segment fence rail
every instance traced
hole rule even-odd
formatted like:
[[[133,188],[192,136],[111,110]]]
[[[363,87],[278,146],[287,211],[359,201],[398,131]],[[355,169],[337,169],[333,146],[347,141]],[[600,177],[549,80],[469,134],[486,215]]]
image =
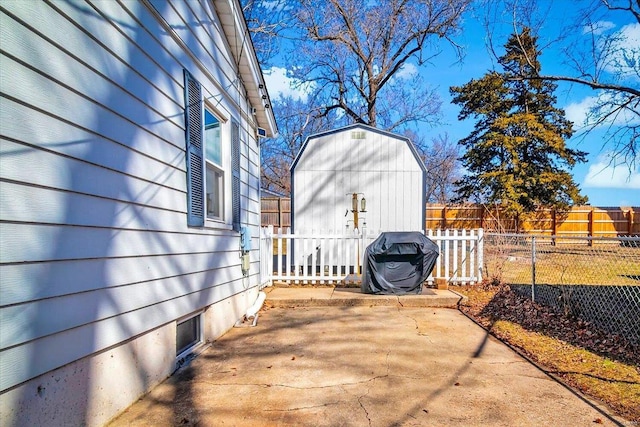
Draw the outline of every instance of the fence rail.
[[[640,237],[597,238],[591,237],[534,236],[525,234],[485,233],[485,271],[488,279],[510,284],[585,285],[640,285]]]
[[[640,207],[605,207],[577,206],[566,212],[562,212],[551,209],[540,209],[528,216],[517,219],[509,219],[498,209],[482,205],[466,205],[452,206],[428,204],[426,208],[426,228],[452,228],[456,229],[467,228],[482,228],[488,231],[501,232],[522,232],[534,235],[612,237],[640,234]]]
[[[449,206],[440,204],[426,204],[426,229],[481,229],[499,232],[521,232],[540,235],[609,237],[629,235],[640,235],[640,207],[609,207],[575,206],[568,213],[542,208],[531,214],[518,220],[506,218],[504,214],[492,207],[474,204]],[[287,227],[291,226],[291,199],[287,197],[261,197],[261,218],[262,226]]]
[[[323,284],[355,284],[361,282],[362,262],[366,247],[376,239],[380,233],[365,229],[361,231],[355,230],[351,233],[339,234],[324,233],[292,234],[289,228],[263,227],[261,233],[261,270],[263,284],[271,282]],[[440,253],[433,272],[427,280],[430,285],[436,279],[445,279],[451,283],[462,284],[474,284],[482,281],[483,230],[428,230],[426,235],[438,245]]]
[[[485,233],[485,272],[489,280],[508,284],[517,292],[537,302],[551,307],[571,316],[589,321],[604,331],[620,334],[636,344],[640,344],[640,237],[598,238],[586,237],[536,236],[516,234]]]

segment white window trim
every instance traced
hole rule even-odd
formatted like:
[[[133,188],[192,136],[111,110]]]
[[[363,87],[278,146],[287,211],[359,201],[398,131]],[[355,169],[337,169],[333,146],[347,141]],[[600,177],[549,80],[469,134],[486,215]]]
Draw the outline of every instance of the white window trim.
[[[232,230],[233,226],[232,222],[231,179],[231,156],[230,152],[231,138],[231,131],[229,119],[222,114],[218,109],[205,100],[202,111],[203,117],[203,127],[204,121],[205,108],[220,122],[221,153],[222,159],[222,165],[210,164],[223,173],[223,195],[222,218],[212,218],[207,215],[208,207],[206,197],[207,192],[206,183],[206,166],[208,162],[206,158],[206,145],[203,151],[203,178],[205,182],[204,189],[205,206],[204,213],[205,227],[219,229]],[[206,144],[206,137],[204,143]]]
[[[197,317],[200,319],[198,320],[199,326],[199,334],[198,341],[181,352],[176,355],[176,361],[179,365],[181,360],[182,359],[192,354],[197,354],[201,348],[205,345],[204,332],[204,309],[195,313],[192,313],[176,320],[176,340],[177,338],[177,328],[179,324],[187,321]]]

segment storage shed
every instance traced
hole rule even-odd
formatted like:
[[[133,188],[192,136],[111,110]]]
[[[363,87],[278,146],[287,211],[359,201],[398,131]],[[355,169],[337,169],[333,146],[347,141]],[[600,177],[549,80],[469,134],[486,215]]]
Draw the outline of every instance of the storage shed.
[[[426,169],[413,144],[408,138],[362,124],[356,124],[313,135],[305,141],[291,167],[292,199],[292,226],[295,233],[336,233],[366,228],[370,232],[395,231],[422,231],[425,226],[425,193]]]

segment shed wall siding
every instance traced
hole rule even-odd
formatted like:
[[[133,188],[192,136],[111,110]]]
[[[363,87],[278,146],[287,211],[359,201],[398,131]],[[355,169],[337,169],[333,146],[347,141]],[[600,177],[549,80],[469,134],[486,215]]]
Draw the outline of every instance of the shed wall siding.
[[[188,69],[203,85],[204,98],[225,121],[227,139],[232,118],[241,125],[241,190],[242,224],[249,227],[254,237],[253,248],[258,248],[260,217],[259,184],[259,148],[255,138],[255,125],[242,113],[250,110],[218,18],[209,1],[156,1],[146,2],[12,2],[0,4],[3,78],[0,114],[2,166],[0,170],[0,299],[0,392],[51,370],[113,346],[210,305],[259,286],[259,255],[254,250],[249,278],[241,277],[238,233],[208,222],[204,228],[187,228],[186,199],[183,69]]]
[[[423,170],[411,150],[406,140],[375,132],[365,131],[366,139],[352,139],[352,133],[350,129],[309,139],[293,170],[294,224],[295,232],[340,232],[353,227],[351,208],[351,196],[353,192],[363,193],[367,203],[367,212],[360,215],[360,227],[365,223],[368,229],[376,231],[402,231],[423,229]]]

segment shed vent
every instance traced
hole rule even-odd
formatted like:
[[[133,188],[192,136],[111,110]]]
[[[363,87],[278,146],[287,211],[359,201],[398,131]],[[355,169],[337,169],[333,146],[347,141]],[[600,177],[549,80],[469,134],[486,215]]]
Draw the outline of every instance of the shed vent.
[[[351,134],[351,139],[365,139],[366,137],[366,132],[364,131],[352,131]]]

